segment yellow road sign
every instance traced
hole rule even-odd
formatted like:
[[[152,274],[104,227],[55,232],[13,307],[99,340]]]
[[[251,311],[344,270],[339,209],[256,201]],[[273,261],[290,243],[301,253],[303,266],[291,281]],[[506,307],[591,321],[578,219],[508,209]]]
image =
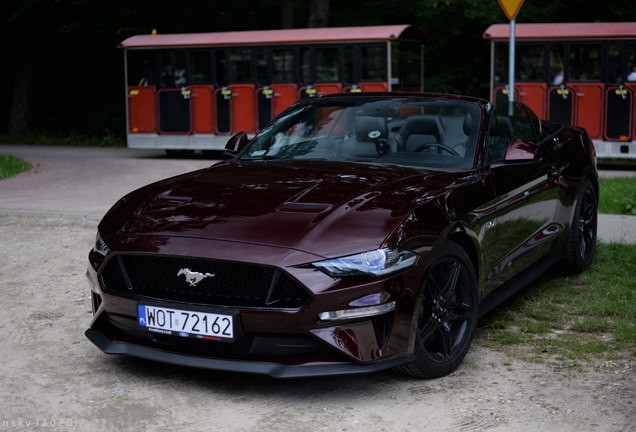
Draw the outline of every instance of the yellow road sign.
[[[525,0],[498,0],[504,12],[510,21],[515,18],[519,11],[524,1]]]

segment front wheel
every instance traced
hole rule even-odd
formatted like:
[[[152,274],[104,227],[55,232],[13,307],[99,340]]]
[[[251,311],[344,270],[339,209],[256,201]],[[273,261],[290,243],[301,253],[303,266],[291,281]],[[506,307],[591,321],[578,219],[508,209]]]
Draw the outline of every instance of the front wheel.
[[[415,360],[396,368],[399,372],[422,378],[435,378],[444,376],[454,371],[461,363],[471,344],[476,328],[478,313],[477,279],[471,260],[463,249],[455,243],[449,242],[442,247],[439,255],[433,263],[426,279],[418,312],[418,323],[414,350]]]
[[[595,191],[590,180],[586,179],[582,185],[579,194],[572,222],[566,243],[564,257],[568,273],[573,274],[578,274],[589,268],[592,262],[595,252],[597,232],[597,220],[598,204]]]

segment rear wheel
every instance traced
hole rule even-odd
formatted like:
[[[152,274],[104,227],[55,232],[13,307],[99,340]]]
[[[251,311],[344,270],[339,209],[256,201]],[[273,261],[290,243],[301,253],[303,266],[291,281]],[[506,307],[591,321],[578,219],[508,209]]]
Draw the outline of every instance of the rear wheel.
[[[418,323],[414,350],[415,360],[396,368],[399,372],[422,378],[435,378],[447,375],[457,368],[465,356],[471,344],[475,332],[478,314],[477,279],[470,259],[464,250],[454,242],[449,242],[442,247],[439,255],[432,265],[426,280],[418,313]]]
[[[587,269],[591,265],[595,253],[597,230],[597,213],[598,207],[596,194],[591,182],[586,179],[581,187],[576,205],[573,219],[568,237],[566,243],[564,259],[569,273],[574,274],[580,273]]]

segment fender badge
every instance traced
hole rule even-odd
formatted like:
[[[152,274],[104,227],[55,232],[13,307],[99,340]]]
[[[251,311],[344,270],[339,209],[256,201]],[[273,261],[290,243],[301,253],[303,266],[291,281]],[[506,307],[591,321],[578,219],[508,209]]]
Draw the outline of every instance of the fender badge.
[[[181,268],[177,274],[177,276],[184,275],[186,280],[191,286],[195,286],[205,278],[208,277],[214,277],[216,274],[206,273],[205,274],[198,272],[194,272],[187,268]]]

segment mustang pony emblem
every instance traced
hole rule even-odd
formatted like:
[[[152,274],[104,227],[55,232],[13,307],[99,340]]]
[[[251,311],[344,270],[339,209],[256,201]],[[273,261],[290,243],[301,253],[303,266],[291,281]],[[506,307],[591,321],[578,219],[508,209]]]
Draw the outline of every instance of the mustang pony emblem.
[[[198,272],[194,272],[187,268],[181,268],[176,276],[185,275],[186,281],[192,286],[196,286],[202,280],[207,277],[214,277],[216,274],[206,273],[205,274]]]

